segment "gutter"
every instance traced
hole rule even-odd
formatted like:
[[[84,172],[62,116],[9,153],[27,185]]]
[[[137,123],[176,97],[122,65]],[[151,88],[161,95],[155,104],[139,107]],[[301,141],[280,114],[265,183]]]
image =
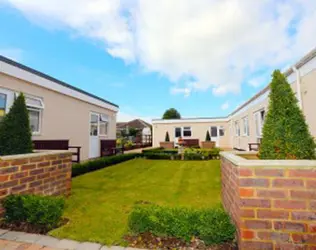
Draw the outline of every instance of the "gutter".
[[[293,66],[292,68],[294,73],[295,71],[296,75],[296,79],[297,93],[298,104],[300,108],[301,110],[303,106],[302,103],[301,88],[301,80],[300,73],[299,69],[296,68],[296,66]]]

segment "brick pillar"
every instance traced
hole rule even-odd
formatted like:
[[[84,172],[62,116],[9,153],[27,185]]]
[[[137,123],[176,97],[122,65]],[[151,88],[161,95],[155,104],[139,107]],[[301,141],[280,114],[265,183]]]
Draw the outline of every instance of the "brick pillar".
[[[237,234],[240,249],[282,249],[286,250],[299,249],[316,250],[316,161],[276,161],[273,167],[273,161],[251,161],[243,159],[225,157],[229,153],[224,153],[221,158],[222,180],[222,198],[224,206],[232,218],[237,228]],[[250,163],[255,162],[253,166]]]

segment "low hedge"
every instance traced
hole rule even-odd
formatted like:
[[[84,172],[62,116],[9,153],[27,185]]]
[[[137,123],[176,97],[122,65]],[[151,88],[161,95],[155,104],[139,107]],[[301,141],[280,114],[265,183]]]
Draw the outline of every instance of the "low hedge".
[[[149,232],[158,237],[175,237],[187,241],[191,241],[192,237],[196,237],[204,241],[208,245],[224,243],[234,240],[235,236],[235,227],[231,222],[230,218],[226,212],[220,207],[205,209],[194,209],[182,207],[164,207],[156,205],[143,205],[141,206],[136,206],[131,213],[128,220],[128,227],[132,234],[140,234]]]
[[[45,229],[50,230],[57,227],[61,219],[65,205],[65,201],[64,198],[58,197],[43,196],[33,195],[8,195],[4,200],[2,204],[5,210],[4,219],[7,223],[19,224],[24,222],[36,227],[40,227]]]
[[[219,154],[221,150],[219,148],[209,149],[191,148],[187,148],[184,150],[183,159],[186,160],[204,160],[219,159]],[[176,160],[180,160],[182,159],[181,155],[178,154],[178,149],[171,149],[156,148],[152,149],[146,150],[141,151],[143,152],[143,156],[148,159],[163,159]]]
[[[110,156],[84,162],[83,163],[73,164],[72,171],[72,177],[74,177],[90,172],[104,168],[113,165],[126,161],[133,159],[139,156],[141,156],[141,154],[140,154],[134,153],[136,154],[126,154]]]

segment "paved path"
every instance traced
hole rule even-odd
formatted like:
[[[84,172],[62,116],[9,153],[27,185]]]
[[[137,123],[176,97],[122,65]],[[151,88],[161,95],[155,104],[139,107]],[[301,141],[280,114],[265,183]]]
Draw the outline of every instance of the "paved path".
[[[88,242],[79,242],[71,240],[63,239],[58,239],[50,236],[34,234],[22,233],[24,232],[9,231],[0,229],[0,249],[3,250],[138,250],[133,248],[127,248],[116,246],[109,247],[107,246],[103,246],[100,244]]]

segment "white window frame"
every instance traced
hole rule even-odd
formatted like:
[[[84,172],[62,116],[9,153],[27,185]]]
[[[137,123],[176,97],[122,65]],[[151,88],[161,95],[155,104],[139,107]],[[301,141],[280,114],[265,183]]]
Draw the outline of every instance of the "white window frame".
[[[183,128],[181,127],[174,127],[174,138],[178,138],[183,136],[183,132],[182,134]],[[176,137],[176,129],[180,129],[180,136],[178,137]]]
[[[98,135],[101,136],[108,136],[109,122],[109,116],[104,114],[99,114],[98,125]],[[101,129],[100,131],[101,124],[105,124],[106,128],[106,134],[101,134]],[[107,117],[105,118],[103,120],[103,117]]]
[[[239,138],[240,134],[240,128],[239,121],[235,121],[234,126],[235,124],[235,136],[238,136]]]
[[[258,138],[262,138],[262,132],[265,118],[266,114],[266,111],[263,107],[263,109],[258,110],[255,112],[254,113],[255,126],[256,136]],[[264,117],[261,116],[262,111],[264,111],[265,113]]]
[[[219,126],[218,130],[219,136],[220,137],[226,136],[225,135],[225,130],[224,126]],[[221,130],[223,133],[223,135],[221,135]]]
[[[244,117],[242,118],[243,122],[243,136],[249,136],[249,119],[247,115],[246,117]]]
[[[186,127],[182,127],[182,137],[187,138],[193,137],[192,136],[192,130],[191,126],[184,126]],[[184,131],[190,131],[191,135],[190,136],[186,136],[184,135]],[[188,128],[190,129],[187,129]]]
[[[35,108],[29,107],[27,107],[27,108],[28,111],[32,111],[39,112],[39,120],[38,129],[40,130],[36,131],[32,131],[32,135],[41,135],[42,121],[42,109]]]

